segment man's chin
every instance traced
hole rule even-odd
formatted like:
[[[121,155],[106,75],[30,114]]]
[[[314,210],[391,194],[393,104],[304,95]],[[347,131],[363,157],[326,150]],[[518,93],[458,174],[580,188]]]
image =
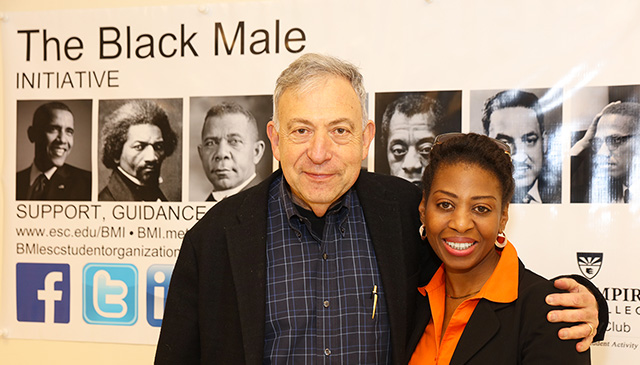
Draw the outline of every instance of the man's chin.
[[[50,161],[52,168],[53,166],[57,167],[61,167],[65,164],[66,158],[66,156],[62,157],[51,158]]]
[[[239,183],[232,181],[231,182],[229,179],[219,180],[218,179],[215,183],[211,183],[215,191],[219,191],[231,189],[239,185]]]
[[[158,185],[159,177],[159,173],[145,173],[137,174],[137,179],[145,186],[156,186]]]

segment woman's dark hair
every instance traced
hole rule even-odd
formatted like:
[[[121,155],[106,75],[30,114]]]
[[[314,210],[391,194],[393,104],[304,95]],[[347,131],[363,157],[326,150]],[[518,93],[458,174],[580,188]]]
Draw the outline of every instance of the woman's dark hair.
[[[466,163],[475,165],[491,173],[497,178],[501,185],[502,191],[502,200],[503,208],[511,200],[514,193],[515,183],[513,177],[513,166],[510,156],[492,139],[486,136],[473,133],[469,133],[449,138],[441,143],[435,144],[429,154],[428,163],[426,167],[422,178],[423,190],[424,195],[428,196],[436,173],[441,167],[459,163]]]

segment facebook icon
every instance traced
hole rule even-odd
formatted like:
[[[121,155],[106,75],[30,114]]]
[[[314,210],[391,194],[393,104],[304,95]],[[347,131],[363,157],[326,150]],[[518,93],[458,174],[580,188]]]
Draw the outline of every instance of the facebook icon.
[[[70,311],[70,266],[65,264],[23,263],[17,263],[16,268],[17,303],[17,313],[18,321],[31,322],[58,323],[69,323]]]

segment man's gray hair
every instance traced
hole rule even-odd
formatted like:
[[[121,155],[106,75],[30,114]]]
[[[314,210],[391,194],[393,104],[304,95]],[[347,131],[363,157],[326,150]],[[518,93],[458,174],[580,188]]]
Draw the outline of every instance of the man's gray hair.
[[[363,82],[363,78],[357,67],[350,63],[331,56],[312,53],[308,53],[300,57],[288,66],[280,75],[277,80],[273,97],[274,105],[274,112],[273,119],[276,129],[279,129],[278,110],[278,103],[282,95],[286,90],[291,89],[298,93],[304,93],[309,91],[318,86],[320,82],[331,76],[341,77],[350,82],[360,102],[362,113],[363,128],[368,120],[366,106],[366,92]]]

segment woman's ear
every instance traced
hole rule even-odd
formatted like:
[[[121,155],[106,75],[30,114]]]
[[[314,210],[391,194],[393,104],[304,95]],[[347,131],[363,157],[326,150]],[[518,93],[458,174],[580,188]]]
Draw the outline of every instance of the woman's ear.
[[[509,203],[507,203],[503,209],[502,212],[500,220],[500,231],[504,231],[507,223],[508,221],[509,207]]]
[[[419,206],[419,210],[420,216],[421,221],[423,221],[423,217],[425,216],[426,210],[427,198],[423,193],[423,196]]]

